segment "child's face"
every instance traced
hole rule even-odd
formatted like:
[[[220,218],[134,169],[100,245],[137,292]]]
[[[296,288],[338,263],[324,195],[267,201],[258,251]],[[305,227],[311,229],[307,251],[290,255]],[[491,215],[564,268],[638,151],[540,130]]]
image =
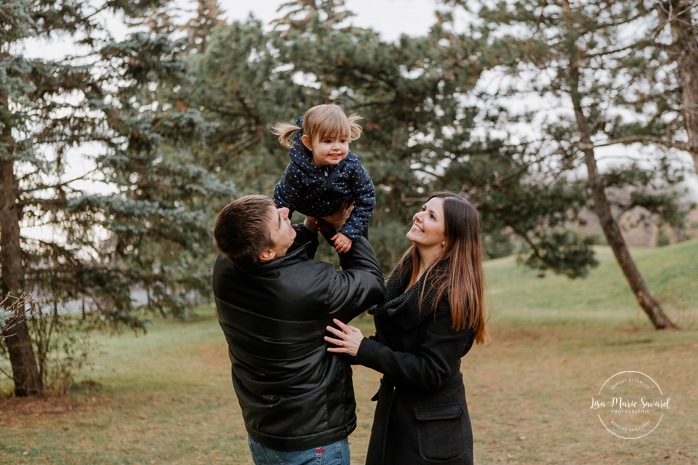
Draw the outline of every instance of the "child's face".
[[[321,139],[317,137],[311,142],[307,135],[302,135],[302,143],[313,153],[313,164],[319,167],[339,164],[347,156],[349,149],[349,139],[345,137],[339,136],[326,137]]]

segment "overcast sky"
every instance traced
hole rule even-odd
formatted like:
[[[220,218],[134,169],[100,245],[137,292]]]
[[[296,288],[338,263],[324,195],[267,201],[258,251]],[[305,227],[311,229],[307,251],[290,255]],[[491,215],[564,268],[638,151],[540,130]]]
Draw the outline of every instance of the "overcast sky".
[[[435,20],[436,0],[346,0],[346,8],[358,15],[350,20],[354,25],[373,29],[381,33],[385,40],[395,40],[403,33],[411,35],[421,35],[426,33]],[[266,24],[279,15],[275,12],[283,1],[279,0],[219,0],[219,5],[226,13],[226,19],[245,19],[251,13]]]
[[[381,34],[384,40],[396,41],[401,34],[416,35],[426,34],[431,25],[435,22],[435,12],[437,0],[346,0],[346,7],[357,15],[349,20],[354,25],[375,30]],[[219,5],[225,12],[225,20],[245,20],[251,13],[265,24],[278,17],[277,9],[284,0],[219,0]],[[21,53],[28,57],[38,57],[59,60],[75,51],[71,38],[58,36],[45,41],[26,40],[21,48]],[[109,29],[117,40],[123,39],[130,31],[123,23],[104,17]],[[195,11],[195,0],[178,0],[179,6],[191,12]]]

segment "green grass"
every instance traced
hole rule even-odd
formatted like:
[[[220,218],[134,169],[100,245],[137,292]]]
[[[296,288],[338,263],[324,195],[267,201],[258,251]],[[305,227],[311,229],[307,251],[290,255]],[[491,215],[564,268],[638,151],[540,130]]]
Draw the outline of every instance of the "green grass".
[[[666,312],[683,328],[678,331],[655,331],[636,304],[607,248],[598,248],[601,264],[587,279],[573,281],[554,275],[541,279],[509,258],[488,262],[486,268],[493,301],[490,323],[491,344],[475,347],[462,361],[475,440],[476,464],[698,464],[694,425],[698,416],[698,386],[694,364],[698,341],[698,240],[662,248],[632,251],[654,294],[663,302]],[[0,398],[0,464],[39,465],[182,464],[250,464],[246,435],[237,402],[232,391],[226,345],[211,307],[206,307],[189,323],[156,320],[146,335],[99,336],[100,353],[93,368],[80,373],[70,396],[35,399]],[[673,402],[657,431],[640,440],[620,440],[605,430],[588,404],[608,377],[625,370],[643,371],[654,378]],[[358,407],[358,428],[350,437],[353,464],[363,463],[373,412],[371,397],[377,388],[379,374],[356,366],[354,378]],[[363,317],[357,321],[367,334],[372,329],[371,320]]]
[[[486,265],[488,285],[494,305],[492,316],[494,320],[508,323],[534,321],[541,323],[564,323],[595,320],[615,325],[632,323],[641,326],[650,327],[651,323],[638,305],[610,249],[606,247],[597,247],[596,252],[600,265],[592,270],[587,278],[572,280],[566,277],[549,273],[545,278],[538,278],[535,271],[523,266],[516,266],[514,256],[490,261]],[[698,298],[698,241],[688,241],[676,245],[659,248],[635,249],[631,253],[651,291],[662,304],[667,314],[679,325],[696,328],[696,307]]]

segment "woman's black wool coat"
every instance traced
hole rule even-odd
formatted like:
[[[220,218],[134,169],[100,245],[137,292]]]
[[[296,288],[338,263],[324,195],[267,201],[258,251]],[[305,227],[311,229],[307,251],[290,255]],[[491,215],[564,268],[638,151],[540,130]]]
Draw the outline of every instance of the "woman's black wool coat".
[[[459,360],[471,349],[474,339],[474,330],[457,331],[452,328],[449,302],[445,296],[440,301],[435,313],[431,313],[420,322],[409,323],[384,313],[375,315],[376,336],[362,340],[356,358],[356,363],[369,367],[384,374],[379,391],[374,398],[377,402],[367,456],[366,465],[473,464],[473,440]]]

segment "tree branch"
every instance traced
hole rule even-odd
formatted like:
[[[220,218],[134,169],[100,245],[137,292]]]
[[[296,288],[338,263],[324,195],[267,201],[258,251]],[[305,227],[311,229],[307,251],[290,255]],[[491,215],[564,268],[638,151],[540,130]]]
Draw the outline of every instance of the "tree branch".
[[[685,151],[690,151],[690,146],[686,143],[670,141],[653,136],[633,135],[635,136],[627,136],[609,140],[603,143],[587,144],[579,142],[575,144],[579,149],[584,150],[621,144],[644,143],[650,143],[660,145],[669,148],[674,148]]]

